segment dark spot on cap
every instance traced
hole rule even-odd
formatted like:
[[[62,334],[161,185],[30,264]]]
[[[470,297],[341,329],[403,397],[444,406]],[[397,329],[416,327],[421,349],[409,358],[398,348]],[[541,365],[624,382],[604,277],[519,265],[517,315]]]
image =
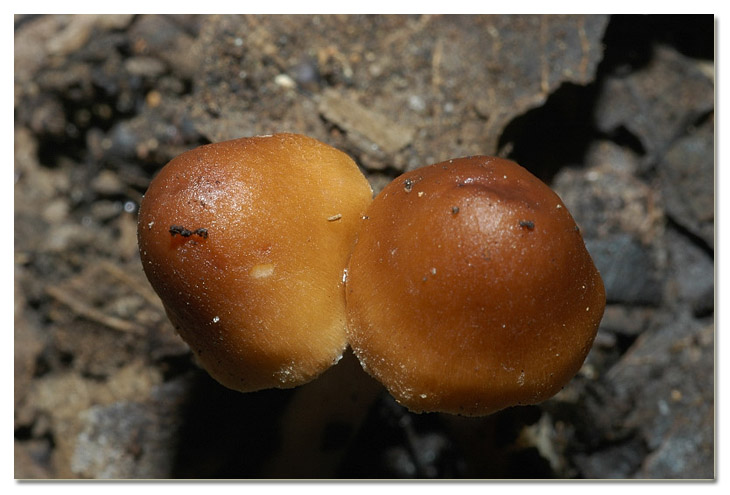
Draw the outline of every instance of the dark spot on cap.
[[[520,226],[529,230],[533,230],[535,226],[534,222],[529,220],[520,220],[519,223]]]
[[[178,234],[184,237],[189,237],[193,232],[187,229],[182,226],[176,225],[172,225],[169,229],[170,234],[174,237],[174,236]]]

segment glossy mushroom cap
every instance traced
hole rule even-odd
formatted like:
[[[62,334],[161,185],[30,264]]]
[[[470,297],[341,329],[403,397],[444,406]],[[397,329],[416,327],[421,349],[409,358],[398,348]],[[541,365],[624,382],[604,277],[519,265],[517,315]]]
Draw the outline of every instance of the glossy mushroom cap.
[[[145,273],[163,303],[169,317],[205,369],[223,385],[241,392],[273,387],[288,388],[310,381],[339,360],[346,346],[346,324],[343,274],[363,213],[372,200],[372,189],[354,162],[347,155],[314,139],[290,133],[271,136],[245,138],[203,146],[184,153],[167,164],[152,182],[140,207],[138,233],[140,252]]]
[[[592,345],[605,305],[605,290],[576,224],[559,197],[546,185],[514,162],[492,157],[477,156],[443,162],[406,173],[387,186],[368,208],[349,264],[347,284],[348,334],[351,346],[366,371],[382,382],[399,402],[414,411],[438,411],[473,416],[488,414],[513,405],[538,403],[554,395],[577,373]]]

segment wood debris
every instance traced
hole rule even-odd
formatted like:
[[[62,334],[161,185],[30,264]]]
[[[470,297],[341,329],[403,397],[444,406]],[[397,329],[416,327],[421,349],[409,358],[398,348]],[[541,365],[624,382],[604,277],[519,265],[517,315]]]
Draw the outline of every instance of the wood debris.
[[[349,134],[355,134],[353,141],[361,148],[365,145],[360,138],[365,138],[370,144],[370,149],[362,150],[368,152],[378,149],[387,154],[395,153],[409,144],[414,137],[414,129],[391,121],[384,115],[371,111],[353,99],[342,95],[334,90],[326,90],[321,97],[318,110],[323,117],[341,128]]]

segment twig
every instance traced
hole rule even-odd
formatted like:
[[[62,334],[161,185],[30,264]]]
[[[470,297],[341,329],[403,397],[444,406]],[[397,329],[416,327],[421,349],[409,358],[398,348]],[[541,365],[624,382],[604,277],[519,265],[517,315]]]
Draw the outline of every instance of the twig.
[[[59,302],[67,306],[74,312],[80,316],[92,321],[99,323],[115,330],[127,333],[139,334],[144,334],[144,331],[137,326],[125,320],[115,317],[107,315],[100,311],[86,304],[78,298],[59,287],[55,286],[46,287],[47,294]]]
[[[106,271],[106,272],[132,288],[135,292],[143,297],[147,302],[156,307],[161,306],[161,302],[157,295],[146,285],[140,283],[138,279],[130,275],[112,262],[104,260],[100,264],[102,269]]]

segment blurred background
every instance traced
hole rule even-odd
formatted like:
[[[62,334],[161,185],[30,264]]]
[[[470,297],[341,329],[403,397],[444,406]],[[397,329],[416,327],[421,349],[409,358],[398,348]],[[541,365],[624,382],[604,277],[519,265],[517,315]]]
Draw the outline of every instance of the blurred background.
[[[19,15],[14,17],[14,208],[15,478],[610,478],[694,479],[715,477],[714,384],[714,16],[335,16]],[[607,286],[608,305],[595,345],[578,376],[554,398],[537,406],[512,408],[482,419],[407,412],[363,372],[350,354],[316,381],[296,389],[242,394],[223,388],[197,368],[142,273],[136,242],[136,211],[149,182],[167,161],[191,147],[227,139],[285,131],[306,134],[347,152],[361,166],[376,192],[404,171],[451,158],[481,153],[513,158],[554,188],[572,212]]]

